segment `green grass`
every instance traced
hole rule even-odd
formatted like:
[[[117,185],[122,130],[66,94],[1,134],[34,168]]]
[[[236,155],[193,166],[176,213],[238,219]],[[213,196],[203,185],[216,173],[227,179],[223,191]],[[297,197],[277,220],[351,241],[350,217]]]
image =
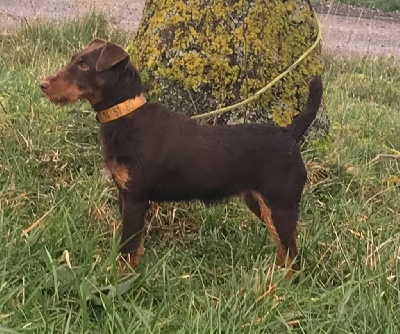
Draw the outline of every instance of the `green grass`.
[[[369,58],[351,61],[328,56],[325,78],[327,107],[332,123],[331,136],[310,143],[302,149],[308,165],[310,181],[302,200],[299,240],[305,263],[297,284],[284,280],[284,270],[273,267],[275,251],[266,229],[237,201],[207,209],[199,203],[177,206],[173,212],[166,207],[151,222],[145,241],[146,252],[139,267],[133,272],[121,269],[116,262],[118,239],[115,231],[119,221],[113,187],[102,179],[100,174],[101,154],[96,134],[97,124],[86,103],[68,108],[53,107],[42,95],[38,87],[38,77],[52,72],[68,61],[71,53],[87,43],[95,35],[124,43],[128,36],[108,34],[102,18],[94,17],[61,27],[39,26],[13,36],[0,36],[0,222],[0,333],[355,333],[398,333],[398,283],[397,274],[399,166],[395,159],[374,159],[378,154],[399,152],[398,105],[399,72],[395,59]],[[35,223],[33,229],[24,236],[22,231]]]

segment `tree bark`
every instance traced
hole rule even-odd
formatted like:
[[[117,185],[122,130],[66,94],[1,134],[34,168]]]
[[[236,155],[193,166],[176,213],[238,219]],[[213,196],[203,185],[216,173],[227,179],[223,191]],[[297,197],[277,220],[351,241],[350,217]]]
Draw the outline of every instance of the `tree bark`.
[[[147,0],[145,6],[141,23],[135,39],[128,48],[132,60],[141,72],[149,97],[159,100],[173,110],[183,112],[189,116],[196,115],[239,102],[251,96],[281,73],[301,56],[315,41],[317,34],[317,25],[308,1],[302,0]],[[307,97],[309,80],[312,75],[323,73],[323,62],[320,45],[309,57],[268,91],[251,103],[207,121],[211,123],[236,123],[272,121],[281,126],[285,126],[290,123],[293,116],[299,112]],[[329,121],[322,107],[312,128],[314,133],[319,135],[328,132]]]

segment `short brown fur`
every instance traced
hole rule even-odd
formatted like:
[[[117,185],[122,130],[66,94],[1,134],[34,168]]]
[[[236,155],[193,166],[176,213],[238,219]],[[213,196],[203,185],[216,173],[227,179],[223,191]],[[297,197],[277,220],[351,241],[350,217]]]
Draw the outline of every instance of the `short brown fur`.
[[[121,164],[118,164],[116,161],[106,162],[107,167],[109,170],[111,174],[114,181],[119,188],[126,190],[127,188],[127,184],[129,180],[129,172],[127,167]]]
[[[128,261],[131,267],[133,268],[137,266],[140,262],[141,258],[142,257],[144,253],[143,238],[140,238],[140,242],[138,248],[133,252],[129,254]]]
[[[285,256],[284,250],[278,234],[274,225],[272,221],[271,210],[266,204],[262,197],[259,193],[254,193],[253,191],[252,195],[257,203],[260,213],[258,217],[264,222],[268,229],[276,247],[278,253],[277,258],[280,265],[283,265]]]
[[[243,194],[247,205],[267,226],[277,248],[279,264],[286,265],[291,261],[293,270],[301,268],[296,239],[296,228],[302,191],[306,181],[306,172],[298,144],[315,117],[321,101],[322,91],[322,80],[317,76],[310,81],[310,93],[306,104],[290,126],[285,128],[280,128],[272,124],[254,124],[210,126],[200,125],[185,115],[174,113],[159,103],[148,102],[124,116],[100,125],[100,136],[103,147],[103,156],[118,188],[119,206],[122,217],[121,253],[132,255],[131,265],[136,267],[143,252],[143,238],[144,220],[150,202],[200,200],[211,204],[227,197]],[[141,96],[143,89],[139,73],[130,61],[127,53],[121,47],[97,38],[84,49],[73,56],[71,62],[57,74],[41,81],[41,88],[48,98],[55,103],[75,101],[78,96],[76,86],[81,93],[80,98],[88,99],[96,113],[108,109],[132,98]],[[94,93],[98,98],[94,100],[89,97]]]

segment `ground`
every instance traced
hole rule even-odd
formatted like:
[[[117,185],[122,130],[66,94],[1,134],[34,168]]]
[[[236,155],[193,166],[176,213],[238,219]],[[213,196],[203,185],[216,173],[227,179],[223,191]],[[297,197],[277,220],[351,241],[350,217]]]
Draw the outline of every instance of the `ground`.
[[[363,55],[367,54],[378,55],[400,54],[400,15],[395,13],[389,14],[383,14],[377,11],[362,9],[345,5],[325,5],[316,6],[323,32],[324,46],[326,50],[338,52],[342,54]],[[105,0],[53,0],[49,1],[37,0],[2,0],[0,4],[0,30],[9,31],[23,25],[29,24],[36,18],[51,20],[60,20],[82,14],[94,8],[109,14],[116,26],[126,30],[135,31],[138,26],[145,0],[133,0],[128,3],[124,0],[109,1]]]

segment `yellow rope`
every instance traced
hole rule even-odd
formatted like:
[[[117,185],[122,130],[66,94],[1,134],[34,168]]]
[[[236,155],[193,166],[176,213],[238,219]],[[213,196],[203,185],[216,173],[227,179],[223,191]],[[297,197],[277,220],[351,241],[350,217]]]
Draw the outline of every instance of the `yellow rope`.
[[[193,116],[191,116],[195,119],[202,118],[219,115],[229,111],[247,104],[252,101],[272,87],[276,83],[291,71],[305,59],[318,45],[322,37],[321,32],[320,24],[318,19],[314,10],[312,10],[317,23],[318,34],[316,40],[310,48],[289,67],[282,73],[273,80],[263,88],[257,92],[252,96],[240,102],[233,105],[221,108],[217,110]]]

